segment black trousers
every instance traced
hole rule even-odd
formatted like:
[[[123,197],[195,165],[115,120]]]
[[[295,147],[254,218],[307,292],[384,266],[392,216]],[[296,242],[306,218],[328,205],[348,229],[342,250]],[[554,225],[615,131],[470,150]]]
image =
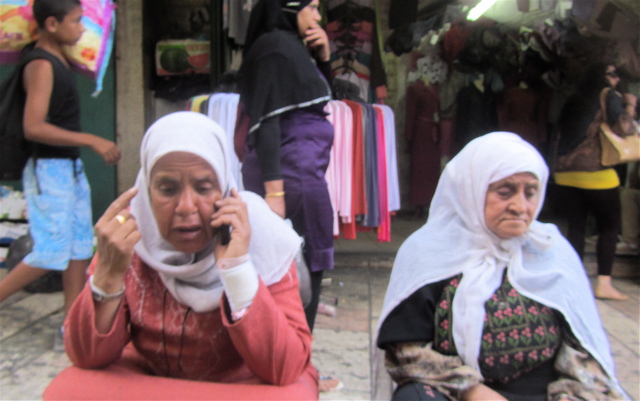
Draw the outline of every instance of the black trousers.
[[[321,290],[321,284],[323,277],[323,271],[319,271],[315,272],[310,272],[311,292],[311,299],[308,304],[305,308],[305,313],[307,322],[312,333],[314,326],[316,317],[319,303],[319,299]]]
[[[615,254],[616,244],[621,222],[621,209],[619,188],[599,190],[590,190],[564,186],[558,186],[557,190],[558,208],[567,219],[568,223],[567,239],[581,258],[583,258],[588,215],[592,213],[595,219],[598,237],[596,248],[598,275],[611,275]]]

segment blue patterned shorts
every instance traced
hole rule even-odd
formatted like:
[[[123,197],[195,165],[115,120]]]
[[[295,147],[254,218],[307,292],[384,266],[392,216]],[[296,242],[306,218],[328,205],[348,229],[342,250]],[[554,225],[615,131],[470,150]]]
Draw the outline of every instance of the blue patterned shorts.
[[[22,260],[27,264],[34,267],[62,271],[66,269],[70,260],[82,260],[91,258],[93,253],[93,236],[90,188],[80,159],[38,159],[36,163],[30,158],[23,172],[23,184],[29,221],[29,230],[34,242],[32,251]]]

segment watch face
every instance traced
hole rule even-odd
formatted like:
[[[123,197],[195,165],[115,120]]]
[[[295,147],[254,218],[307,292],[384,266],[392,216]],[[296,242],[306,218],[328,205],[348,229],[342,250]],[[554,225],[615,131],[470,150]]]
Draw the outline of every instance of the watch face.
[[[103,296],[95,292],[92,292],[92,296],[94,301],[98,302],[102,302],[104,300]]]

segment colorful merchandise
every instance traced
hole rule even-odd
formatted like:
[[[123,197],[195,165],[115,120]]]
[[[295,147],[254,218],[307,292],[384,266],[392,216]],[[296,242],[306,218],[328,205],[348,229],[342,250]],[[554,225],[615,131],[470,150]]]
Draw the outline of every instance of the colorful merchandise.
[[[78,71],[96,80],[96,94],[102,90],[102,83],[113,45],[113,37],[115,29],[115,5],[113,0],[81,0],[83,7],[83,17],[82,21],[86,30],[79,42],[72,46],[68,46],[63,49],[72,64]],[[0,64],[12,64],[18,61],[21,49],[29,43],[37,39],[37,25],[33,17],[32,10],[33,0],[5,0],[0,3]]]

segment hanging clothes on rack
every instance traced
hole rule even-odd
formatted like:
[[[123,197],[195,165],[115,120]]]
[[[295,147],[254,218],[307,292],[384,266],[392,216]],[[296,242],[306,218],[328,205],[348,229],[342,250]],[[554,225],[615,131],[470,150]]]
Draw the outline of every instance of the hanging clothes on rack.
[[[420,211],[429,207],[440,177],[441,159],[439,144],[440,140],[439,123],[439,87],[435,85],[426,85],[423,80],[417,80],[408,87],[406,97],[406,113],[405,136],[410,154],[410,191],[409,202]]]
[[[498,125],[496,101],[496,95],[491,91],[489,87],[485,88],[482,75],[467,86],[461,89],[457,96],[457,109],[455,121],[455,154],[459,151],[468,143],[472,140],[482,135],[499,130]]]
[[[394,113],[390,106],[386,105],[374,104],[374,108],[382,110],[383,114],[383,123],[385,135],[387,168],[386,173],[388,192],[388,207],[387,211],[390,213],[399,210],[401,206],[400,201],[400,194],[397,162],[395,119]]]
[[[383,111],[373,105],[372,107],[376,121],[377,146],[378,186],[379,223],[377,231],[378,237],[378,242],[389,242],[391,238],[391,226],[390,215],[388,207],[389,199],[388,193],[386,139],[386,136]]]
[[[341,231],[346,239],[356,239],[356,220],[355,216],[362,216],[367,213],[367,207],[365,187],[364,160],[364,122],[363,109],[358,102],[343,100],[344,103],[351,108],[353,116],[353,145],[352,150],[353,154],[352,161],[352,218],[347,221],[342,221]]]
[[[345,100],[336,100],[330,102],[325,110],[330,114],[328,118],[334,125],[335,139],[331,164],[336,167],[340,165],[343,169],[340,173],[345,179],[338,178],[333,167],[329,168],[327,178],[332,194],[335,210],[334,217],[337,216],[339,227],[334,227],[334,235],[341,235],[346,239],[357,239],[357,231],[369,231],[374,230],[377,234],[378,241],[391,241],[391,214],[400,208],[400,202],[395,135],[395,123],[392,109],[388,106]],[[339,113],[347,114],[348,118],[341,118]]]
[[[239,94],[233,93],[215,93],[209,98],[208,107],[206,114],[220,125],[225,130],[228,144],[233,144],[236,123],[239,98]],[[229,153],[228,158],[230,162],[229,169],[232,173],[240,190],[244,190],[241,169],[241,163],[231,146],[226,146]]]
[[[330,160],[325,176],[328,186],[333,208],[334,220],[333,234],[337,237],[340,233],[340,220],[347,222],[351,222],[352,199],[353,161],[353,132],[354,126],[352,109],[343,102],[332,100],[327,105],[325,109],[328,114],[327,119],[331,122],[334,127],[334,143],[331,151]]]
[[[208,116],[219,124],[224,129],[228,143],[233,144],[239,97],[237,93],[227,93],[221,92],[212,94],[194,96],[187,101],[186,110],[198,112]],[[244,190],[241,172],[241,164],[236,154],[231,146],[227,146],[228,154],[228,159],[230,162],[229,169],[236,181],[237,186],[240,190]]]
[[[328,0],[327,23],[325,27],[330,43],[332,53],[331,60],[331,65],[334,77],[346,80],[355,83],[360,89],[360,97],[365,100],[369,100],[371,95],[370,87],[371,75],[375,17],[375,12],[373,6],[373,0]]]
[[[542,150],[542,146],[548,142],[547,119],[549,111],[549,97],[545,92],[531,88],[523,84],[521,84],[506,89],[504,93],[503,98],[498,107],[499,128],[504,131],[516,133],[539,150]]]

